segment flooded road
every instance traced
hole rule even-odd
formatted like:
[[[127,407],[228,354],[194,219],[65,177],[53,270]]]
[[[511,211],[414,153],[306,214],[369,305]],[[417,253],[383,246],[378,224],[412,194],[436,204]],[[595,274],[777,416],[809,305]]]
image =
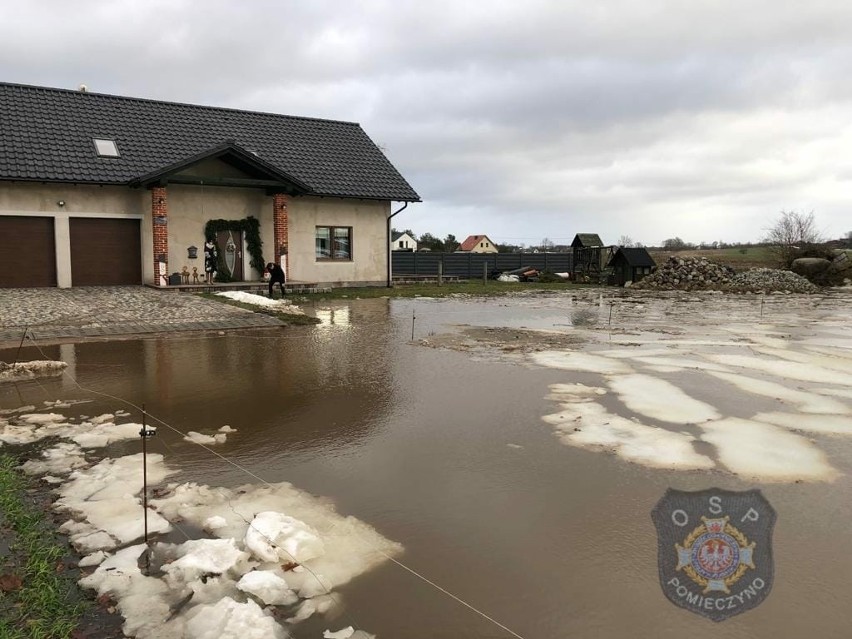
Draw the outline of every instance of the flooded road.
[[[68,376],[0,386],[0,408],[10,408],[57,399],[93,399],[64,411],[92,415],[127,408],[117,399],[93,395],[74,384],[139,404],[177,430],[210,433],[227,424],[238,431],[215,451],[269,482],[285,481],[333,502],[339,514],[355,516],[404,548],[398,560],[527,639],[572,637],[827,638],[850,636],[849,580],[852,575],[852,430],[846,433],[852,402],[851,294],[824,297],[624,296],[590,291],[572,296],[547,295],[483,300],[354,300],[305,308],[323,321],[317,327],[42,347],[46,356],[69,362]],[[760,488],[779,515],[774,537],[775,581],[770,595],[761,607],[718,624],[676,608],[661,593],[657,571],[657,541],[649,512],[669,487],[683,490]],[[337,589],[345,608],[332,619],[313,617],[297,628],[296,637],[320,637],[323,629],[354,625],[386,638],[494,638],[512,635],[390,561]],[[181,473],[168,479],[231,487],[255,481],[245,473],[163,427],[150,445]],[[615,439],[595,440],[614,415],[654,429],[654,450],[686,445],[695,464],[674,468]],[[737,450],[770,451],[779,440],[781,448],[802,446],[801,463],[786,475],[775,466],[743,464]],[[589,406],[570,397],[577,384],[600,391],[599,412],[583,412],[584,425],[603,415],[593,428],[562,428],[559,415]],[[543,329],[571,334],[573,344],[559,346],[477,328]],[[769,434],[755,442],[716,423],[733,418],[763,425]],[[800,394],[794,407],[778,405],[775,383]],[[812,425],[804,432],[784,429],[780,412]],[[111,454],[137,452],[138,443],[117,444]],[[41,359],[41,352],[28,345],[19,359]],[[716,425],[704,427],[692,415],[703,410]],[[731,381],[745,376],[753,382],[745,389]],[[686,416],[667,425],[668,411]]]

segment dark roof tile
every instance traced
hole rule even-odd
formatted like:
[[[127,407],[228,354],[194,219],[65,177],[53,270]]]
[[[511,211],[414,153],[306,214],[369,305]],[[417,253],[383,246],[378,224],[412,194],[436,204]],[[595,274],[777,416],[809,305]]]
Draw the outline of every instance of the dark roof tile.
[[[241,147],[255,151],[266,162],[310,187],[318,195],[419,202],[419,197],[357,123],[317,119],[150,100],[59,89],[0,83],[0,179],[41,180],[62,179],[71,181],[128,184],[135,179],[191,157],[230,140]],[[96,155],[92,139],[100,137],[116,140],[121,157],[105,159]]]

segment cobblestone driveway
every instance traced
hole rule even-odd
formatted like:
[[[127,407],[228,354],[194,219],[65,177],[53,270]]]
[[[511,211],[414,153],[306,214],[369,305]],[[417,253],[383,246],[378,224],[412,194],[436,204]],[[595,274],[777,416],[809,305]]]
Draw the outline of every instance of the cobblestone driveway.
[[[74,337],[87,337],[183,330],[206,330],[277,326],[281,323],[273,317],[255,313],[187,293],[159,291],[141,286],[100,287],[0,289],[0,341],[19,339],[27,326],[38,338],[47,339]]]

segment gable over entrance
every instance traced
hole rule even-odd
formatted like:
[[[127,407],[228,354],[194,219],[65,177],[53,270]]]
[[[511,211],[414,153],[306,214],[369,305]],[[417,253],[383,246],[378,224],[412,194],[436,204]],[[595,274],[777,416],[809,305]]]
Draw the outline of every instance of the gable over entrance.
[[[283,264],[291,279],[329,284],[384,283],[390,245],[385,229],[392,201],[416,202],[421,199],[357,123],[308,118],[23,85],[0,83],[0,217],[4,226],[27,227],[32,256],[39,260],[39,267],[27,269],[22,256],[10,257],[12,271],[31,274],[0,280],[0,286],[73,285],[80,281],[107,282],[118,274],[118,255],[134,263],[145,283],[163,285],[182,270],[204,272],[197,250],[204,244],[207,221],[257,219],[263,258]],[[251,281],[261,277],[257,258],[248,259],[244,237],[226,239],[236,273]],[[326,257],[318,247],[328,230],[345,237],[348,249]],[[133,268],[121,279],[138,280]],[[11,218],[44,218],[39,221],[6,221]],[[130,250],[129,243],[138,243],[139,251]],[[102,241],[90,240],[97,232]]]

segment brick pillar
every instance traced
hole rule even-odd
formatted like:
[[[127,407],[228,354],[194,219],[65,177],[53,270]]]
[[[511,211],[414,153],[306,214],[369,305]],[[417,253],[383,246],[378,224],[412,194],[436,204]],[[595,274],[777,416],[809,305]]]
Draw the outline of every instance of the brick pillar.
[[[282,264],[281,255],[285,255],[288,251],[289,238],[288,233],[288,212],[289,196],[282,193],[277,193],[273,195],[273,213],[274,235],[274,252],[277,263]]]
[[[160,276],[168,277],[168,215],[167,192],[166,187],[153,187],[151,191],[152,195],[152,204],[151,209],[152,213],[153,245],[154,275],[154,285],[161,285]],[[164,272],[160,272],[160,255],[166,256],[162,261],[165,265]]]

